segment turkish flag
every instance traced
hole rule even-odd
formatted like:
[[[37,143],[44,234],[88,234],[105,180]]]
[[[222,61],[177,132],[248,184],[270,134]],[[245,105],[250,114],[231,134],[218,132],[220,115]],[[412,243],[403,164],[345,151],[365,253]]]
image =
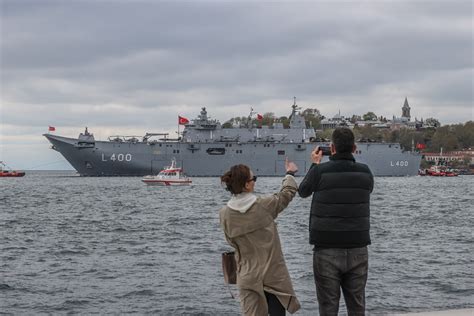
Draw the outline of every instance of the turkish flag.
[[[263,116],[259,114],[257,114],[257,120],[262,120],[263,118]]]
[[[178,116],[178,124],[183,125],[189,123],[189,120],[188,119],[184,117]]]
[[[55,127],[53,126],[49,126],[48,131],[55,131]]]
[[[425,149],[426,148],[426,144],[417,143],[416,148],[419,149]]]

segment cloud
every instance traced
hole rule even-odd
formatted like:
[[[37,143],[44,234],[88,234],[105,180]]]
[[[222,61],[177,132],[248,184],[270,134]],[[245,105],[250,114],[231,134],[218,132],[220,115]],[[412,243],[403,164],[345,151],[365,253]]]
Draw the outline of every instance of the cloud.
[[[1,122],[15,130],[32,129],[23,135],[41,135],[45,126],[54,124],[75,135],[86,125],[102,134],[108,131],[175,131],[174,119],[178,114],[194,118],[205,105],[211,115],[223,121],[233,116],[247,115],[250,106],[260,112],[273,112],[278,115],[287,115],[294,95],[302,107],[318,107],[325,116],[332,116],[340,110],[346,115],[361,114],[372,111],[388,117],[399,115],[405,96],[409,99],[413,115],[419,117],[434,116],[444,123],[461,122],[472,116],[473,51],[472,46],[472,2],[460,0],[448,3],[437,1],[287,2],[242,2],[68,1],[21,1],[3,0],[1,10],[1,95]],[[17,160],[21,153],[15,150],[11,160]],[[0,135],[11,135],[3,127]]]

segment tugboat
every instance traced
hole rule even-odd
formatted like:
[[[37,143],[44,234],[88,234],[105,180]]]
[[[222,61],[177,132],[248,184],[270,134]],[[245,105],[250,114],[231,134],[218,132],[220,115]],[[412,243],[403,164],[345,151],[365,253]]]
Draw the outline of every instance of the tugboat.
[[[148,185],[175,186],[179,186],[190,185],[192,182],[190,178],[185,175],[182,168],[176,168],[176,160],[173,158],[171,162],[171,165],[166,167],[155,176],[151,175],[146,176],[141,180]]]
[[[26,172],[13,170],[9,167],[2,161],[0,161],[0,177],[21,177],[25,176],[25,173]],[[7,169],[4,169],[5,168]]]
[[[426,176],[445,177],[453,177],[458,176],[458,172],[455,171],[457,170],[450,169],[444,166],[437,165],[433,165],[435,166],[432,166],[428,169],[420,170],[419,173],[420,176]]]

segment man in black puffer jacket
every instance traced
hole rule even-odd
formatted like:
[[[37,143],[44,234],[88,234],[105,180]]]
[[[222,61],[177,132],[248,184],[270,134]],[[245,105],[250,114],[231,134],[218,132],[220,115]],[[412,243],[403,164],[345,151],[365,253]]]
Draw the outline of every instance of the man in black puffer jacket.
[[[349,315],[365,315],[365,288],[368,270],[368,254],[367,245],[371,244],[369,231],[370,227],[370,194],[373,189],[373,176],[367,165],[356,162],[352,154],[356,149],[354,135],[349,128],[336,128],[332,135],[331,154],[328,162],[320,164],[323,154],[318,147],[311,152],[312,165],[299,187],[299,195],[304,198],[313,194],[311,208],[309,228],[310,232],[310,243],[314,245],[313,260],[313,268],[319,306],[320,315],[338,315],[341,287]]]

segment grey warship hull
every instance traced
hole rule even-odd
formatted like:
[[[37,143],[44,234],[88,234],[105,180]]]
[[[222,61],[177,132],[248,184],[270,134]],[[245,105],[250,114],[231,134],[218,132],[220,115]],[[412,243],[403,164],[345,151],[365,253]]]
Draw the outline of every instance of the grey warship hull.
[[[299,168],[298,175],[304,175],[311,165],[310,152],[316,146],[320,145],[327,146],[327,143],[245,143],[229,142],[218,144],[214,142],[189,143],[175,142],[166,142],[150,144],[141,142],[119,143],[104,141],[96,141],[93,146],[80,145],[77,139],[45,134],[44,136],[53,144],[53,148],[62,154],[81,176],[140,176],[156,174],[171,162],[171,158],[176,158],[177,164],[183,168],[189,176],[220,176],[233,165],[241,163],[249,165],[258,176],[277,176],[285,174],[284,164],[285,156],[295,162]],[[404,152],[400,149],[399,144],[375,143],[358,143],[355,159],[368,165],[375,176],[412,176],[417,174],[421,159],[420,154],[409,152]]]
[[[169,164],[172,159],[190,176],[220,176],[233,165],[242,163],[250,166],[255,174],[261,176],[279,176],[285,173],[284,162],[286,157],[297,164],[299,168],[297,175],[304,175],[311,167],[310,152],[316,146],[328,146],[327,142],[318,142],[313,128],[307,128],[305,120],[295,102],[292,107],[289,123],[289,127],[285,128],[281,122],[277,122],[270,126],[262,126],[252,121],[252,110],[244,125],[226,129],[216,120],[211,120],[207,115],[207,110],[203,108],[198,117],[191,122],[185,121],[185,128],[180,138],[173,140],[167,138],[167,134],[146,134],[141,140],[135,137],[116,136],[108,141],[96,141],[93,135],[86,130],[76,138],[70,138],[49,134],[43,134],[52,144],[52,148],[60,152],[81,176],[140,176],[156,174]],[[357,149],[354,155],[357,161],[367,164],[375,176],[411,176],[417,174],[421,160],[420,153],[403,151],[397,143],[357,143]],[[155,136],[162,136],[157,140],[150,140]]]

